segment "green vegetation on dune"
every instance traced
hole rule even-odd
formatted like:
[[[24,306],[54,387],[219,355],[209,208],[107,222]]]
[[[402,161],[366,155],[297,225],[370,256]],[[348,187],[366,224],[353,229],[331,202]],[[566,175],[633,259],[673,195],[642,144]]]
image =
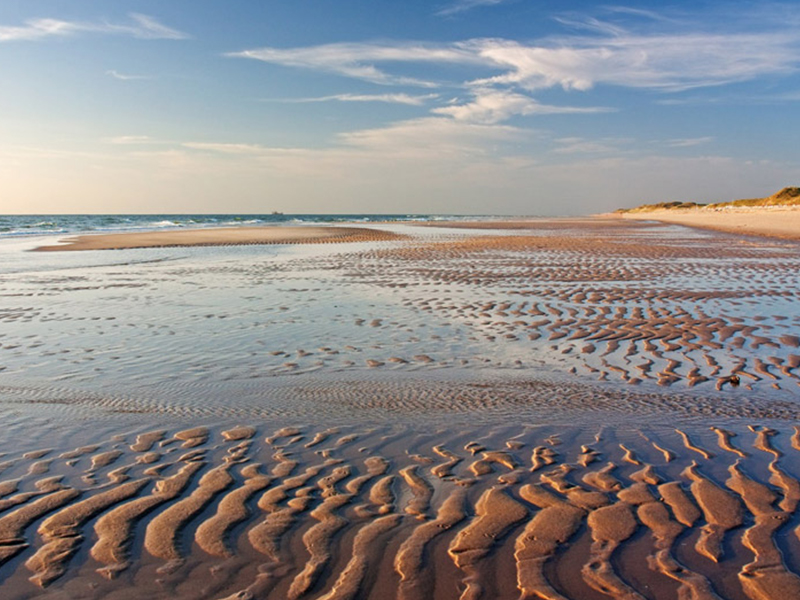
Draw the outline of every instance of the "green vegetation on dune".
[[[800,187],[786,187],[771,196],[765,198],[745,199],[736,200],[731,202],[713,204],[709,207],[741,206],[745,207],[762,206],[795,206],[800,205]]]
[[[648,212],[658,210],[689,209],[702,207],[707,205],[691,202],[676,202],[665,202],[654,204],[648,204],[639,206],[634,208],[624,209],[617,209],[615,213],[629,213]]]
[[[649,212],[660,210],[692,209],[703,208],[748,207],[771,206],[800,206],[800,187],[786,187],[776,193],[766,198],[742,199],[728,202],[709,204],[703,204],[692,202],[666,202],[642,205],[634,208],[616,210],[615,213],[632,213]]]

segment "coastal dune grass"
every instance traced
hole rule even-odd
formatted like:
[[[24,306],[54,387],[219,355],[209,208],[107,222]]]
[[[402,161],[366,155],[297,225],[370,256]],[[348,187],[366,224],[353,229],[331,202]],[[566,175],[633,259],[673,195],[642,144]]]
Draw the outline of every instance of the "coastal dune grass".
[[[642,205],[629,209],[621,208],[614,212],[618,213],[629,213],[650,212],[658,210],[676,210],[697,209],[701,208],[714,209],[733,207],[795,206],[800,206],[800,187],[787,187],[768,197],[736,200],[727,202],[709,204],[676,201]]]

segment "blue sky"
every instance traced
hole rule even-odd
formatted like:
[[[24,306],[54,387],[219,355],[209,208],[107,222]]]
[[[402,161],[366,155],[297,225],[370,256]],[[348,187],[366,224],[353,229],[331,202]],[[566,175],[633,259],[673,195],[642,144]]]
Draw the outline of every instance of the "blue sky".
[[[800,182],[800,9],[796,3],[739,2],[609,3],[545,0],[362,1],[302,0],[295,2],[164,0],[3,0],[0,9],[0,213],[109,212],[405,212],[554,215],[591,213],[647,202],[674,200],[714,201],[765,195]]]

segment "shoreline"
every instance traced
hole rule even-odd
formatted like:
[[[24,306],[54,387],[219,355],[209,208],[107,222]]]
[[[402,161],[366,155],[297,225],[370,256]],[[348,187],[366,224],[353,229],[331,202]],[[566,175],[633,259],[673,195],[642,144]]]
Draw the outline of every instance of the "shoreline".
[[[50,252],[234,245],[343,243],[348,242],[381,241],[404,239],[404,235],[376,228],[341,226],[314,226],[278,227],[267,225],[247,227],[210,227],[189,229],[80,234],[62,238],[54,245],[46,245],[33,248],[33,252]],[[572,222],[578,224],[597,220],[614,221],[653,221],[736,234],[794,240],[800,240],[800,208],[790,207],[731,207],[722,209],[678,209],[620,213],[603,213],[584,216],[560,217],[510,217],[494,220],[466,221],[447,221],[414,224],[423,227],[439,227],[451,229],[470,229],[529,230],[557,222]]]
[[[800,240],[800,208],[792,207],[768,208],[763,207],[753,208],[741,207],[737,208],[711,209],[685,209],[657,210],[635,213],[608,213],[595,216],[599,218],[644,221],[655,221],[729,233],[795,240]]]
[[[335,243],[402,239],[401,235],[382,230],[357,227],[283,227],[265,226],[260,227],[183,229],[179,230],[77,235],[59,240],[59,244],[35,247],[32,251],[41,252],[136,249],[149,248],[235,245],[321,243]]]

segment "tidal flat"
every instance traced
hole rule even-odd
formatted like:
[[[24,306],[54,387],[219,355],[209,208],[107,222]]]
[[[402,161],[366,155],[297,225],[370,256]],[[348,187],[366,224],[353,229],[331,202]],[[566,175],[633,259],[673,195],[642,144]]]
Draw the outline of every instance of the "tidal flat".
[[[800,242],[614,219],[541,219],[515,222],[389,223],[360,225],[357,237],[323,235],[325,243],[192,245],[65,252],[29,252],[39,246],[55,246],[59,239],[0,239],[0,594],[4,598],[358,598],[728,599],[780,600],[800,596],[800,301]]]

